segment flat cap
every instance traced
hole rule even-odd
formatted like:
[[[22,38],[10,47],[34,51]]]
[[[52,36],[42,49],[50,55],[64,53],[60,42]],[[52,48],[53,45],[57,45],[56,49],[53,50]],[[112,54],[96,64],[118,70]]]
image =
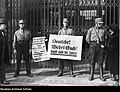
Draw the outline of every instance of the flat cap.
[[[24,24],[26,22],[23,20],[19,20],[19,24]]]
[[[69,19],[65,18],[64,17],[63,22],[68,22],[68,20]]]
[[[103,19],[101,18],[97,18],[96,17],[95,22],[99,23],[103,23]]]

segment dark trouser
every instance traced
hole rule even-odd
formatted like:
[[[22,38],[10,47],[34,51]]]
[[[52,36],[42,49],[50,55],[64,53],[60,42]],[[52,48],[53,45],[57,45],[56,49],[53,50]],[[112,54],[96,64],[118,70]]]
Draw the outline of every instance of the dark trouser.
[[[67,60],[63,59],[59,61],[59,73],[63,73],[64,66],[64,62],[66,62],[67,61],[69,65],[69,69],[70,73],[74,74],[73,73],[73,61],[71,60]]]
[[[5,70],[3,65],[2,56],[2,50],[4,50],[0,48],[0,82],[5,80]]]
[[[108,58],[108,52],[106,53],[105,64],[105,69],[106,71],[110,71],[110,67],[109,63],[110,65]]]
[[[26,69],[27,74],[30,74],[31,73],[30,68],[29,55],[29,42],[20,42],[22,43],[17,43],[16,47],[17,53],[16,57],[17,61],[16,71],[15,74],[19,74],[20,70],[21,61],[22,59],[22,54],[23,56],[23,60],[25,61]]]
[[[110,68],[110,73],[114,75],[119,75],[119,55],[118,54],[113,52],[109,52],[108,55],[109,64]]]
[[[104,49],[100,47],[100,44],[96,42],[92,42],[90,45],[89,51],[90,49],[89,54],[90,52],[90,74],[92,78],[94,75],[95,66],[96,62],[99,64],[100,76],[103,76],[103,66],[104,58],[105,54],[104,56],[105,52],[104,53],[105,50]]]
[[[6,81],[5,76],[5,70],[2,68],[0,68],[0,82],[4,81],[5,79]]]

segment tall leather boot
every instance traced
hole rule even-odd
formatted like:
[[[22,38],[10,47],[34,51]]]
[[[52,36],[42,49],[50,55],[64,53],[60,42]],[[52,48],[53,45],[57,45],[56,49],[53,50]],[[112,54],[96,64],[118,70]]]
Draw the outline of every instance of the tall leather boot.
[[[100,72],[100,78],[102,81],[106,81],[106,80],[103,76],[103,67],[104,66],[100,65],[100,70],[99,68]]]
[[[75,77],[75,74],[74,76],[73,71],[70,71],[70,75],[71,77]]]
[[[68,61],[69,63],[69,67],[70,75],[71,77],[75,77],[73,73],[73,62],[72,61]]]
[[[89,82],[90,80],[91,82],[94,78],[94,73],[95,65],[91,65],[90,70]]]
[[[58,77],[63,76],[64,63],[64,60],[60,60],[59,63],[59,72],[57,76]]]
[[[63,76],[63,69],[60,69],[58,74],[57,77]]]
[[[113,74],[112,75],[111,80],[114,81],[119,81],[119,78],[118,80],[119,77],[117,79],[117,75]]]

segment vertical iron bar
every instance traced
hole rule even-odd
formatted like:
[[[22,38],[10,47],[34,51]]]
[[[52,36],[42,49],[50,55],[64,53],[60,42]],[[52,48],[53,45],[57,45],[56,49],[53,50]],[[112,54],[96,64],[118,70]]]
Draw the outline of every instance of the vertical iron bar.
[[[41,11],[42,10],[39,5],[39,1],[37,4],[37,7],[40,7],[36,9],[36,24],[37,30],[36,28],[37,32],[39,32],[41,27],[40,26],[38,23],[40,22],[38,21],[42,22],[39,20],[39,18],[40,17],[40,19],[42,19],[41,16],[39,16],[38,17],[39,13],[39,9]]]
[[[58,8],[59,14],[58,12],[59,16],[58,14],[59,18],[59,30],[61,27],[61,0],[59,0],[58,4]]]
[[[105,26],[107,26],[107,15],[108,17],[107,8],[109,6],[105,6],[105,10],[106,8],[105,13]]]
[[[50,0],[48,0],[47,5],[47,14],[48,12],[47,17],[47,28],[49,31],[49,19],[50,13],[49,6],[50,8],[49,4]]]
[[[53,6],[51,1],[50,8],[50,30],[52,27],[52,23],[53,11]]]
[[[32,7],[30,2],[28,7],[31,6],[29,12],[30,16],[29,14],[29,26],[32,32],[33,32],[32,27],[31,21],[32,17],[31,14],[32,16]]]
[[[109,19],[109,26],[111,23],[111,6],[109,6],[110,10],[109,9],[110,13],[109,16],[110,14]]]
[[[113,23],[115,23],[115,6],[113,6]]]
[[[55,31],[56,25],[55,23],[56,19],[56,11],[57,13],[56,6],[56,0],[53,0],[53,12],[54,10],[53,15],[53,23],[54,29],[53,29],[55,33],[56,29]]]
[[[45,12],[46,8],[46,5],[45,7],[46,1],[47,0],[44,0],[44,4],[43,7],[44,11],[43,9],[44,17],[43,23],[44,31],[46,30],[45,28],[45,24],[46,22],[45,23],[46,19],[45,21],[46,17],[46,12],[45,14],[46,10]]]
[[[10,16],[9,18],[10,22],[10,37],[11,41],[10,44],[10,48],[11,60],[12,58],[12,0],[9,0],[10,6],[10,14],[9,12]],[[13,60],[12,65],[14,62]]]

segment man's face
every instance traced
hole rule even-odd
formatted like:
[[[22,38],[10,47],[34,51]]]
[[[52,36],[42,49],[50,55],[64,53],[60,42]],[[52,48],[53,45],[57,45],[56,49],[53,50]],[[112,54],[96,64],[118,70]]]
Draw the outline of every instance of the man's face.
[[[19,25],[21,29],[25,27],[26,26],[22,23],[23,24],[19,24]]]
[[[63,26],[66,27],[68,26],[68,22],[63,22]]]
[[[0,27],[1,25],[1,29],[6,29],[6,24],[1,24]]]
[[[103,23],[97,23],[98,28],[101,28],[103,25]]]

